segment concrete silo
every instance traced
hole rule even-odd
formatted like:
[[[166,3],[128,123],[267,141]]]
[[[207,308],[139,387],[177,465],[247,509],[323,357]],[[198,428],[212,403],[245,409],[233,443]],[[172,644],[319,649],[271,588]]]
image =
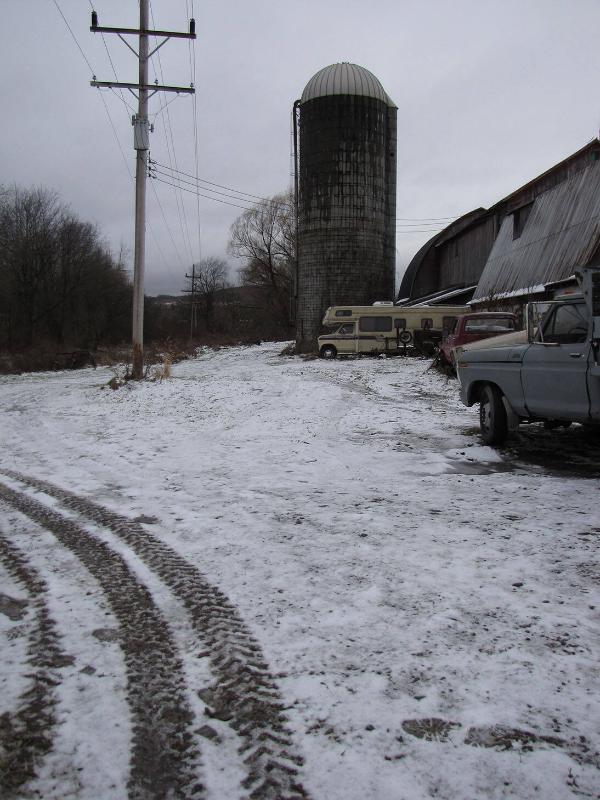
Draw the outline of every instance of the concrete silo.
[[[299,107],[298,208],[298,260],[295,286],[296,304],[296,342],[298,353],[315,350],[324,310],[329,306],[343,304],[366,305],[378,300],[392,300],[394,291],[396,211],[396,107],[374,75],[362,67],[349,63],[338,63],[319,70],[308,83],[295,107]]]

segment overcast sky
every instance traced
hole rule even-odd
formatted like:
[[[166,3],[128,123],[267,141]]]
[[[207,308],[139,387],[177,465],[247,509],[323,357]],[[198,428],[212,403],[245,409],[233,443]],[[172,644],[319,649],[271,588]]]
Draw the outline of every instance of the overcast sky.
[[[349,60],[374,72],[398,107],[398,218],[397,261],[399,276],[420,245],[431,235],[420,220],[455,216],[480,206],[488,206],[594,138],[600,125],[599,54],[600,0],[370,0],[305,0],[301,3],[282,0],[152,0],[156,28],[184,31],[193,7],[198,37],[191,53],[187,40],[170,40],[154,59],[149,73],[166,84],[189,85],[195,59],[198,173],[202,179],[249,194],[269,196],[287,189],[291,179],[291,106],[313,74],[328,64]],[[131,268],[133,255],[134,150],[130,115],[137,103],[130,93],[124,94],[129,110],[118,94],[89,87],[90,69],[61,17],[60,8],[99,81],[115,79],[109,56],[120,81],[137,81],[137,59],[116,36],[90,33],[91,0],[1,0],[0,53],[4,88],[0,132],[0,183],[24,187],[43,186],[54,189],[81,218],[95,223],[115,254],[123,247]],[[147,294],[179,292],[193,260],[213,255],[228,259],[234,272],[240,264],[227,255],[228,229],[242,209],[200,197],[200,227],[195,196],[154,181],[148,188]],[[190,96],[157,95],[150,101],[155,130],[151,137],[151,158],[195,175],[194,102]],[[137,27],[137,0],[96,0],[99,25]],[[213,194],[214,198],[245,204],[230,197]],[[164,101],[175,98],[165,111],[158,113]]]

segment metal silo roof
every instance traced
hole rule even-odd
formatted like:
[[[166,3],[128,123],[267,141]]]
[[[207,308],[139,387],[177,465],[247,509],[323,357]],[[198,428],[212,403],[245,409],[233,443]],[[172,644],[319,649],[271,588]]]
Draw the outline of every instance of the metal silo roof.
[[[388,105],[395,108],[395,104],[388,96],[379,80],[369,71],[363,67],[349,62],[342,62],[325,67],[315,74],[308,82],[301,96],[301,104],[316,98],[335,95],[355,95],[379,99]]]

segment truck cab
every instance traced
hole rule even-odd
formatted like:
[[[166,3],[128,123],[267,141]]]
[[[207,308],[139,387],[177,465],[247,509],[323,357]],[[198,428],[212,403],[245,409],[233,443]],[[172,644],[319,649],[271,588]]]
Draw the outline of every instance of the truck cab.
[[[518,322],[516,315],[509,312],[475,312],[459,316],[443,338],[440,347],[441,360],[445,365],[454,366],[455,362],[455,348],[461,348],[476,341],[502,335],[517,330]]]

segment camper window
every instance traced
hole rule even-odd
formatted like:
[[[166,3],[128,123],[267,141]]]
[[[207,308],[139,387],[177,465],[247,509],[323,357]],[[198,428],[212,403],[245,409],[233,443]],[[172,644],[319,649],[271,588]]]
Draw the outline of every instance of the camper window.
[[[360,317],[359,324],[360,330],[363,332],[377,332],[390,331],[392,327],[392,317],[387,317],[366,316]]]
[[[424,330],[429,330],[433,328],[433,319],[431,318],[425,318],[421,319],[421,328]]]
[[[335,315],[337,317],[351,316],[352,314],[352,310],[350,309],[343,309],[339,310],[336,310]]]
[[[406,327],[406,319],[404,318],[395,318],[394,321],[394,328],[397,329],[405,329]]]

